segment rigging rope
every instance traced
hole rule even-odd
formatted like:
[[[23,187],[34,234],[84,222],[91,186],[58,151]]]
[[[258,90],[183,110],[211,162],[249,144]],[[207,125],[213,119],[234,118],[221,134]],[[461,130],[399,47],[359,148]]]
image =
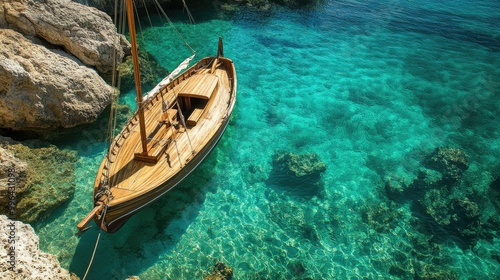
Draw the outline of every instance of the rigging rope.
[[[196,53],[196,51],[188,44],[186,40],[172,22],[163,9],[159,3],[158,0],[154,0],[157,6],[160,10],[163,15],[167,20],[169,24],[176,32],[179,37],[190,50],[194,53]]]
[[[120,38],[118,34],[122,34],[124,29],[125,21],[125,9],[123,9],[123,1],[115,0],[114,11],[114,17],[113,21],[117,29],[117,35],[114,41],[115,47],[113,51],[112,78],[112,85],[115,89],[111,94],[110,112],[108,124],[108,129],[105,141],[109,143],[108,155],[107,157],[108,161],[111,151],[111,142],[115,137],[116,128],[117,124],[118,104],[118,99],[120,91],[121,81],[119,77],[119,70],[117,70],[117,53],[120,46]],[[108,174],[102,174],[106,177],[108,177]]]
[[[146,13],[147,16],[151,27],[152,26],[153,26],[149,13],[148,9],[145,9]],[[145,8],[146,6],[145,0],[142,1],[144,6]],[[136,12],[138,20],[140,23],[139,18],[139,17],[137,13]],[[142,29],[141,32],[142,34]]]
[[[187,129],[187,127],[185,123],[185,119],[179,104],[179,102],[175,102],[177,103],[177,107],[179,112],[181,121],[183,126],[184,126],[186,135],[191,149],[192,154],[193,154],[194,156],[195,152],[192,145]],[[177,100],[178,96],[174,89],[174,93],[176,97]]]
[[[194,18],[193,17],[185,1],[186,0],[182,0],[184,8],[186,9],[189,19],[191,24],[195,24]]]

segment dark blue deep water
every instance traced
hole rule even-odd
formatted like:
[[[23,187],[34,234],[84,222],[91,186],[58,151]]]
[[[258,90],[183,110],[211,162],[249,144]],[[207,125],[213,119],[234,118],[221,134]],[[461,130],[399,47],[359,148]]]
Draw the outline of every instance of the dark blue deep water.
[[[236,279],[500,279],[500,45],[500,2],[495,0],[385,1],[324,0],[318,5],[304,9],[275,8],[265,12],[246,9],[210,17],[201,10],[191,9],[198,24],[190,25],[180,10],[172,15],[173,22],[200,57],[215,54],[218,35],[224,37],[226,55],[234,60],[238,73],[238,99],[232,120],[222,140],[205,162],[182,185],[135,216],[116,234],[102,236],[88,279],[124,279],[131,274],[144,279],[203,279],[219,260],[232,267]],[[75,225],[92,207],[91,196],[96,170],[106,150],[106,144],[88,137],[65,145],[79,152],[76,192],[71,202],[36,227],[42,249],[58,256],[62,265],[83,277],[97,236],[95,226],[80,238],[74,237]],[[165,67],[171,70],[190,53],[170,28],[153,16],[153,26],[143,17],[141,37],[147,50]],[[327,166],[325,172],[299,181],[288,173],[278,171],[272,156],[280,150],[299,155],[314,154]],[[443,179],[442,169],[429,167],[429,157],[437,147],[448,147],[447,152],[466,156],[467,169],[452,180]],[[134,92],[122,93],[121,102],[133,104]]]

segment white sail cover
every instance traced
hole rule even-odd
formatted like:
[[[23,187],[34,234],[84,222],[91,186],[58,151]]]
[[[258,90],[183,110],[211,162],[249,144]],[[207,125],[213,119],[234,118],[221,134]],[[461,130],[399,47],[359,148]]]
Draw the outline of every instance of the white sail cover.
[[[181,63],[179,64],[177,68],[161,81],[151,90],[146,94],[145,99],[145,100],[149,100],[156,92],[160,90],[160,88],[167,84],[171,81],[183,70],[187,68],[191,60],[195,57],[196,53],[186,59]]]

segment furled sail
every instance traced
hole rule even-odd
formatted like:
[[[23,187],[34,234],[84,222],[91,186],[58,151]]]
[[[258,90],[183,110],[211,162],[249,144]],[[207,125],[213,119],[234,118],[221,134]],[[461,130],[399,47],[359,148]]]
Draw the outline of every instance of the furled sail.
[[[195,57],[196,53],[194,53],[194,54],[186,59],[181,63],[179,64],[177,68],[173,71],[166,77],[160,82],[151,90],[146,94],[145,99],[148,100],[158,91],[160,90],[160,88],[167,84],[171,81],[182,71],[187,68],[191,60]]]

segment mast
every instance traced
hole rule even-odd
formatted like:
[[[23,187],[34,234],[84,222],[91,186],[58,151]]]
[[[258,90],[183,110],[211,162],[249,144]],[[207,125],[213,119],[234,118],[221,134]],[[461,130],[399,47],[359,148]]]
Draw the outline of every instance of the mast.
[[[140,78],[139,61],[138,56],[136,34],[132,1],[133,0],[126,0],[126,6],[130,36],[132,56],[133,62],[134,74],[134,78],[136,89],[136,93],[137,97],[136,99],[138,111],[142,149],[143,150],[141,154],[136,154],[136,159],[148,161],[148,155],[146,134],[145,127],[144,110],[142,104],[142,92]]]

